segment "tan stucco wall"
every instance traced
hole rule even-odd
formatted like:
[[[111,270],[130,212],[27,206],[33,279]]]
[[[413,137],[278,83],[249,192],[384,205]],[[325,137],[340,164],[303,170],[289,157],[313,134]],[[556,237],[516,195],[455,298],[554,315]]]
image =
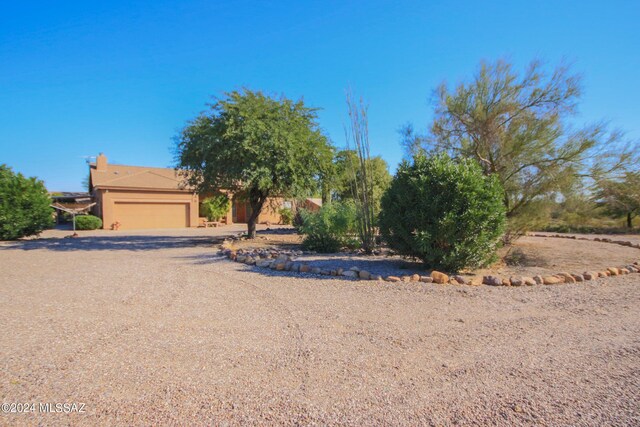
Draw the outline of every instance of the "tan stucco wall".
[[[257,220],[258,223],[263,224],[267,223],[272,224],[279,224],[281,220],[279,212],[284,201],[283,198],[276,197],[267,199]],[[236,208],[236,223],[246,223],[248,220],[248,202],[234,201]],[[232,219],[233,203],[227,215],[227,219]]]
[[[118,220],[115,215],[114,209],[117,202],[151,203],[180,203],[187,204],[189,208],[188,223],[188,227],[197,227],[199,210],[198,195],[189,192],[169,191],[133,190],[107,189],[96,189],[96,200],[98,204],[96,207],[95,212],[102,217],[104,229],[111,229],[113,224]]]

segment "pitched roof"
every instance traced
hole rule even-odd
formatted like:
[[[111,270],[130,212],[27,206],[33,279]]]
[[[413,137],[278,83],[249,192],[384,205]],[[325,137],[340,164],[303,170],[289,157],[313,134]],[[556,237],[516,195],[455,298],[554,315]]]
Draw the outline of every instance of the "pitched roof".
[[[108,188],[128,188],[185,191],[190,191],[179,172],[171,168],[160,168],[152,167],[130,166],[114,164],[109,164],[104,171],[96,169],[95,162],[90,165],[91,182],[93,187]]]

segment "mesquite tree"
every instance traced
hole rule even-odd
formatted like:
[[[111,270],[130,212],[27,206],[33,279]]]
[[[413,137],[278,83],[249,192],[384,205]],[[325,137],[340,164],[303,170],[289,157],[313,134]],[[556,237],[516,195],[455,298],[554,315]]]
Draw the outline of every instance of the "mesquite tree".
[[[332,159],[332,150],[327,139],[320,130],[315,109],[305,106],[302,100],[293,101],[284,97],[276,98],[246,89],[227,93],[185,127],[176,139],[177,149],[177,167],[183,170],[187,182],[199,190],[208,192],[224,190],[231,191],[236,199],[241,198],[248,201],[252,211],[248,219],[248,234],[250,238],[255,238],[257,218],[269,197],[298,197],[307,196],[318,188],[318,177]]]
[[[604,207],[606,212],[614,217],[625,217],[627,228],[633,228],[633,219],[640,214],[640,172],[627,172],[620,180],[608,179],[602,180],[597,183],[597,190],[595,194],[595,198],[599,205]]]

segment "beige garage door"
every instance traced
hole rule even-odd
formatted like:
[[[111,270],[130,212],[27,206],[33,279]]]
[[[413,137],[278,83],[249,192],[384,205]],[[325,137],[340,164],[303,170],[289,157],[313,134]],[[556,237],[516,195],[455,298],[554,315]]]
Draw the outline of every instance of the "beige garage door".
[[[115,202],[114,215],[115,220],[121,224],[120,229],[165,228],[179,228],[188,226],[189,210],[188,204],[178,203],[143,203]]]

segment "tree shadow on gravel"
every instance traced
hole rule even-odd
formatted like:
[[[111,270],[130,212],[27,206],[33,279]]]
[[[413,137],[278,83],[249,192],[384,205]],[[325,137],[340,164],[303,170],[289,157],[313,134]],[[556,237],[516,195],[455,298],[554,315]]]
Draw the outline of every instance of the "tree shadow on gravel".
[[[182,248],[207,247],[220,243],[224,240],[224,236],[120,236],[108,237],[90,236],[92,237],[60,238],[39,239],[10,242],[0,246],[0,250],[32,250],[71,251],[112,251],[116,250],[145,251]]]

